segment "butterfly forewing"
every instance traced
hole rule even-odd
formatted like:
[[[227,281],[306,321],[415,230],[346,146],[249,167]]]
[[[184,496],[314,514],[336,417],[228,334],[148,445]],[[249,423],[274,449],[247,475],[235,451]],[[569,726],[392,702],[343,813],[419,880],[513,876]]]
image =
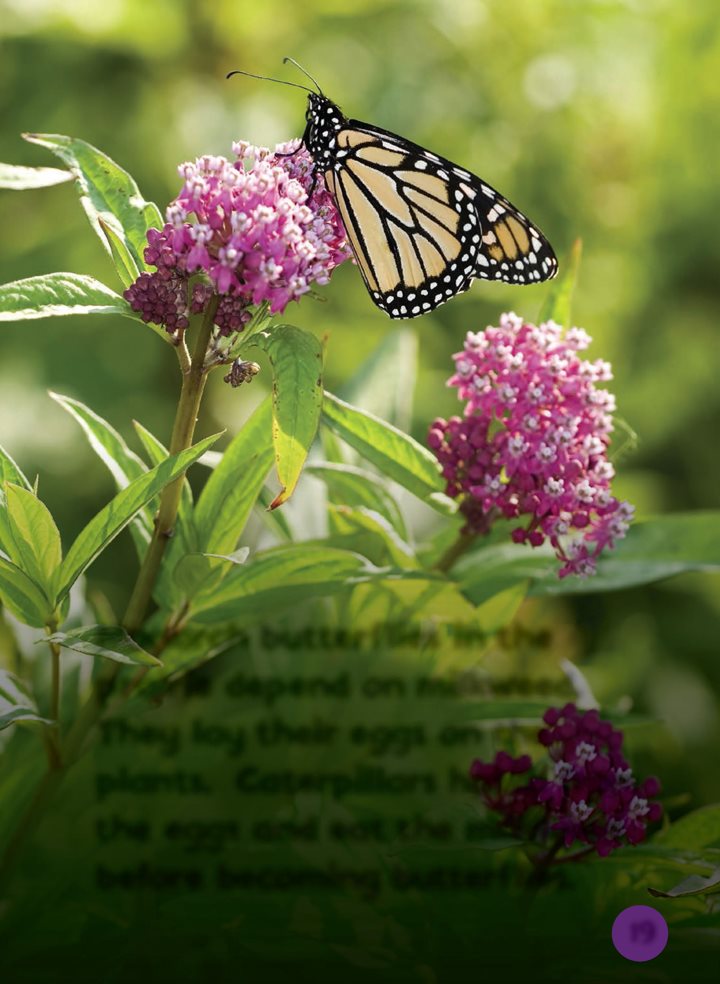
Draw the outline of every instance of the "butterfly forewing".
[[[424,314],[467,289],[475,278],[500,280],[518,285],[539,282],[554,276],[558,265],[549,243],[521,212],[481,179],[445,159],[396,134],[359,121],[345,119],[334,104],[311,95],[317,106],[312,150],[340,212],[361,274],[374,302],[392,318],[411,318]]]
[[[360,270],[375,303],[393,318],[410,318],[426,313],[467,288],[473,280],[481,240],[476,210],[470,197],[460,190],[458,180],[441,168],[429,169],[430,158],[418,156],[412,145],[396,135],[382,132],[352,121],[338,132],[336,159],[332,168],[326,172],[327,185],[339,208]]]

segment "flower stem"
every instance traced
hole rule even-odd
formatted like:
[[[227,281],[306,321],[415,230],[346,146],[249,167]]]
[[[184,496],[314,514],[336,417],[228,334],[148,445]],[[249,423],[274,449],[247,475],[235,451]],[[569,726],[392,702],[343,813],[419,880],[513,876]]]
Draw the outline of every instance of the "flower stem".
[[[60,674],[60,649],[55,643],[49,643],[52,659],[52,683],[51,714],[56,723],[48,737],[48,767],[0,859],[0,885],[8,878],[22,849],[42,818],[46,807],[65,775],[81,753],[85,740],[100,718],[112,694],[119,672],[118,665],[108,668],[97,677],[90,695],[68,733],[61,757],[59,744]],[[218,300],[215,295],[210,301],[199,327],[192,355],[189,359],[184,340],[178,354],[184,377],[169,449],[170,454],[175,454],[191,446],[207,373],[205,359],[211,336]],[[164,488],[152,539],[139,573],[123,623],[128,632],[135,631],[142,626],[160,568],[165,548],[174,531],[182,489],[183,476]],[[48,625],[49,635],[57,627]]]
[[[62,759],[60,739],[60,708],[61,686],[61,654],[59,645],[47,639],[51,657],[51,688],[49,712],[51,723],[47,726],[45,735],[48,765],[48,770],[56,770],[62,768]],[[46,632],[50,637],[57,628],[57,623],[53,621],[47,624]]]
[[[48,748],[49,760],[49,767],[54,770],[62,767],[62,758],[60,748],[60,711],[61,677],[60,647],[56,643],[50,642],[52,674],[52,690],[50,714],[54,723],[51,727],[52,731]]]
[[[43,815],[46,805],[61,782],[64,775],[64,769],[61,767],[48,769],[36,788],[34,795],[9,841],[0,859],[0,889],[4,886],[10,875],[25,843],[35,829]]]
[[[459,534],[457,538],[434,565],[434,569],[444,572],[449,571],[457,560],[469,549],[477,537],[476,532],[466,533],[464,532]]]
[[[123,620],[123,626],[131,634],[142,626],[152,595],[167,544],[173,535],[182,491],[183,475],[163,489],[152,538],[143,562]],[[209,343],[218,302],[218,297],[214,296],[209,303],[200,325],[189,366],[184,370],[182,387],[169,448],[169,454],[177,454],[191,446],[201,400],[207,376],[205,358]]]

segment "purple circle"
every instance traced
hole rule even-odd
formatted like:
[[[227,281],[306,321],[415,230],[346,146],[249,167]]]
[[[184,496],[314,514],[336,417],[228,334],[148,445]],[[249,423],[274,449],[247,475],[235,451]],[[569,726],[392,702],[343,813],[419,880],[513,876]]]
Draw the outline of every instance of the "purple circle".
[[[612,941],[617,951],[626,959],[636,962],[644,962],[656,958],[666,947],[669,933],[666,921],[657,909],[644,905],[635,905],[622,910],[616,918],[612,928]]]

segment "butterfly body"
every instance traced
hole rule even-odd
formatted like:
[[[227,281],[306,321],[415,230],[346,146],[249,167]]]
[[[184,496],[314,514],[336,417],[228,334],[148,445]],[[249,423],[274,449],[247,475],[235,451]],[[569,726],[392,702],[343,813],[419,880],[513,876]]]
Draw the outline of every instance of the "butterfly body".
[[[400,136],[370,124],[346,118],[337,105],[320,93],[309,93],[304,142],[343,219],[353,253],[373,302],[392,318],[403,319],[424,315],[468,288],[476,277],[528,285],[552,278],[557,270],[557,261],[548,241],[519,210],[480,178],[440,156]]]

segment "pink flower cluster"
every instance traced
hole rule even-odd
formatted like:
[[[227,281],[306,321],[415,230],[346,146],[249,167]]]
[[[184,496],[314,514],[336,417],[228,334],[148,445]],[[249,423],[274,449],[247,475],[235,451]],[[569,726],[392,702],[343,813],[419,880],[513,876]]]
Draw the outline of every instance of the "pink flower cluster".
[[[518,833],[535,834],[544,840],[550,839],[554,830],[567,848],[577,841],[593,847],[602,857],[626,843],[635,846],[645,838],[647,825],[662,817],[662,805],[650,800],[660,792],[660,783],[654,776],[638,784],[622,752],[623,734],[593,710],[582,713],[570,702],[561,709],[551,708],[544,715],[545,728],[540,730],[537,740],[549,750],[550,778],[531,778],[523,785],[508,785],[508,777],[530,772],[533,763],[527,754],[516,759],[501,750],[490,764],[475,759],[470,768],[470,777],[482,784],[485,804],[501,815],[503,824]]]
[[[142,274],[124,295],[145,320],[164,324],[170,333],[187,326],[188,313],[202,311],[213,291],[221,296],[215,321],[223,334],[241,330],[250,318],[248,307],[268,301],[271,313],[277,313],[309,291],[312,284],[326,284],[334,267],[351,256],[342,222],[322,181],[314,182],[314,166],[310,155],[295,143],[279,145],[274,152],[243,143],[234,143],[235,161],[208,155],[179,167],[184,184],[177,198],[167,209],[167,224],[160,230],[149,230],[145,259],[158,272]],[[187,278],[194,273],[205,273],[208,282],[195,284],[192,298],[188,299]]]
[[[513,529],[513,541],[540,547],[548,538],[561,562],[560,577],[573,573],[585,576],[594,573],[598,554],[626,534],[634,509],[613,497],[609,487],[615,471],[606,455],[613,426],[614,397],[599,385],[612,378],[608,362],[582,360],[578,354],[592,339],[578,327],[565,331],[552,321],[536,326],[511,313],[502,315],[499,326],[467,335],[463,351],[455,355],[456,372],[448,382],[466,403],[463,417],[434,420],[427,441],[441,462],[449,496],[460,498],[467,531],[486,532],[495,518],[524,519],[524,524]]]

